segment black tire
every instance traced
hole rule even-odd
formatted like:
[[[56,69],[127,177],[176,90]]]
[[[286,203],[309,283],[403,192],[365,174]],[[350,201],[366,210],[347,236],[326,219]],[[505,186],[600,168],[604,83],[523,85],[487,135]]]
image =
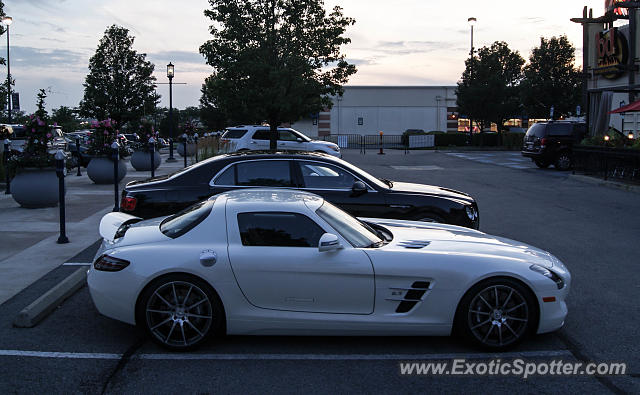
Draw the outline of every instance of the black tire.
[[[561,151],[556,158],[555,163],[554,161],[554,166],[557,170],[564,171],[569,170],[572,166],[572,159],[570,153],[567,151]]]
[[[196,348],[208,340],[212,334],[223,334],[225,324],[225,316],[223,306],[217,294],[208,283],[192,275],[177,273],[163,276],[153,281],[144,289],[139,298],[136,308],[136,323],[154,342],[163,347],[173,351],[183,351]]]
[[[539,313],[535,296],[531,290],[518,281],[510,278],[500,277],[482,281],[471,288],[462,299],[457,309],[454,327],[455,332],[461,335],[469,342],[484,349],[496,351],[508,349],[518,344],[537,329]]]
[[[550,163],[538,160],[534,160],[534,164],[535,163],[537,167],[542,168],[548,168],[550,165]]]

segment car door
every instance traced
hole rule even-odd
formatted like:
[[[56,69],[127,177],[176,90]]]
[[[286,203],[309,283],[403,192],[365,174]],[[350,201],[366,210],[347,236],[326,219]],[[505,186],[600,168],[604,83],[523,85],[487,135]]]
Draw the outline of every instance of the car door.
[[[251,137],[248,145],[248,149],[253,150],[268,150],[270,147],[270,129],[257,129]]]
[[[319,313],[372,314],[374,305],[375,287],[373,267],[369,257],[361,250],[348,246],[336,251],[318,252],[318,242],[325,229],[305,214],[297,212],[244,212],[240,209],[227,207],[228,251],[232,269],[238,285],[249,302],[257,307],[267,309]]]
[[[212,188],[212,195],[236,189],[250,187],[272,187],[291,188],[297,186],[294,180],[291,160],[277,160],[265,159],[263,160],[252,160],[235,163],[229,166],[213,179],[209,186]]]
[[[379,217],[387,211],[383,195],[365,182],[340,166],[319,161],[305,160],[295,160],[295,171],[302,189],[317,194],[355,216],[368,217]],[[366,191],[362,193],[354,193],[353,186],[356,181],[362,181],[366,187]]]
[[[298,150],[303,151],[308,150],[307,144],[296,134],[289,130],[278,130],[278,141],[277,145],[279,150]]]

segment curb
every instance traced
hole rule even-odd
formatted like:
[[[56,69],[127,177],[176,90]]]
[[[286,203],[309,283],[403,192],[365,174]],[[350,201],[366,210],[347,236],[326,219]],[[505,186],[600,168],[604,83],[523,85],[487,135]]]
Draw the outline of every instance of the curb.
[[[26,328],[30,328],[36,325],[47,316],[66,299],[72,295],[86,283],[86,274],[87,268],[84,267],[77,270],[37,299],[19,313],[13,324],[15,327]]]
[[[606,180],[599,178],[583,175],[574,174],[570,174],[567,176],[571,179],[578,181],[616,189],[624,190],[629,192],[640,193],[640,185],[632,185],[614,181]]]

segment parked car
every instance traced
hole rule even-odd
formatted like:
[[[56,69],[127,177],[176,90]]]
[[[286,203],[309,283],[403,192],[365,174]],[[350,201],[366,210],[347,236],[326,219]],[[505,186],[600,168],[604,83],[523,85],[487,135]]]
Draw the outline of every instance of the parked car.
[[[523,243],[456,226],[386,219],[357,219],[316,195],[299,191],[276,189],[251,189],[220,194],[169,217],[143,221],[139,218],[121,213],[109,213],[100,222],[100,233],[104,239],[88,272],[88,285],[93,302],[101,314],[139,327],[160,345],[173,350],[185,350],[199,346],[213,335],[391,335],[446,336],[456,331],[483,348],[499,350],[514,346],[530,334],[551,332],[562,327],[567,313],[566,299],[571,283],[570,273],[558,259],[549,253]]]
[[[12,151],[22,152],[27,139],[25,125],[15,124],[0,124],[0,127],[5,129],[8,133]],[[49,153],[55,153],[58,149],[67,150],[67,142],[61,127],[57,126],[51,126],[51,132],[53,136],[52,141],[49,145]]]
[[[585,137],[587,130],[586,124],[581,122],[563,121],[552,121],[546,122],[536,123],[529,128],[525,136],[521,154],[532,159],[538,167],[545,168],[552,164],[559,170],[567,170],[571,168],[573,163],[573,157],[572,148],[575,143],[578,143]]]
[[[392,181],[377,178],[343,160],[323,153],[305,152],[262,152],[248,151],[216,156],[203,161],[172,174],[143,181],[135,181],[128,183],[122,192],[121,211],[144,218],[149,218],[172,214],[208,197],[235,189],[262,187],[294,188],[316,193],[355,216],[402,219],[441,222],[473,228],[479,227],[479,216],[476,201],[466,193],[436,186]]]
[[[269,127],[254,125],[242,125],[244,126],[228,127],[221,138],[221,143],[226,144],[229,148],[230,152],[250,150],[265,150],[270,149],[270,131]],[[312,140],[303,134],[291,128],[278,128],[278,134],[277,149],[283,151],[293,150],[296,151],[310,151],[321,152],[338,157],[341,157],[340,149],[337,144],[329,142],[316,140]]]
[[[78,157],[79,158],[81,167],[86,167],[90,161],[91,157],[88,153],[88,148],[87,144],[88,136],[89,135],[73,134],[68,133],[64,135],[67,142],[67,148],[70,153],[70,158],[74,167],[77,166]],[[77,138],[80,138],[79,152],[77,146]]]

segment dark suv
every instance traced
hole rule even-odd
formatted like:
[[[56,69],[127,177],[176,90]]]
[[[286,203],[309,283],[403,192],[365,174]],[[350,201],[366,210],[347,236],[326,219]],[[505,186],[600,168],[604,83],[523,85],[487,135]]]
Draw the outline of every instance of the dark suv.
[[[525,136],[521,154],[532,159],[538,167],[545,168],[552,164],[559,170],[567,170],[571,168],[572,164],[572,150],[573,144],[581,141],[586,134],[587,129],[585,123],[564,121],[551,121],[533,124],[527,131]]]

